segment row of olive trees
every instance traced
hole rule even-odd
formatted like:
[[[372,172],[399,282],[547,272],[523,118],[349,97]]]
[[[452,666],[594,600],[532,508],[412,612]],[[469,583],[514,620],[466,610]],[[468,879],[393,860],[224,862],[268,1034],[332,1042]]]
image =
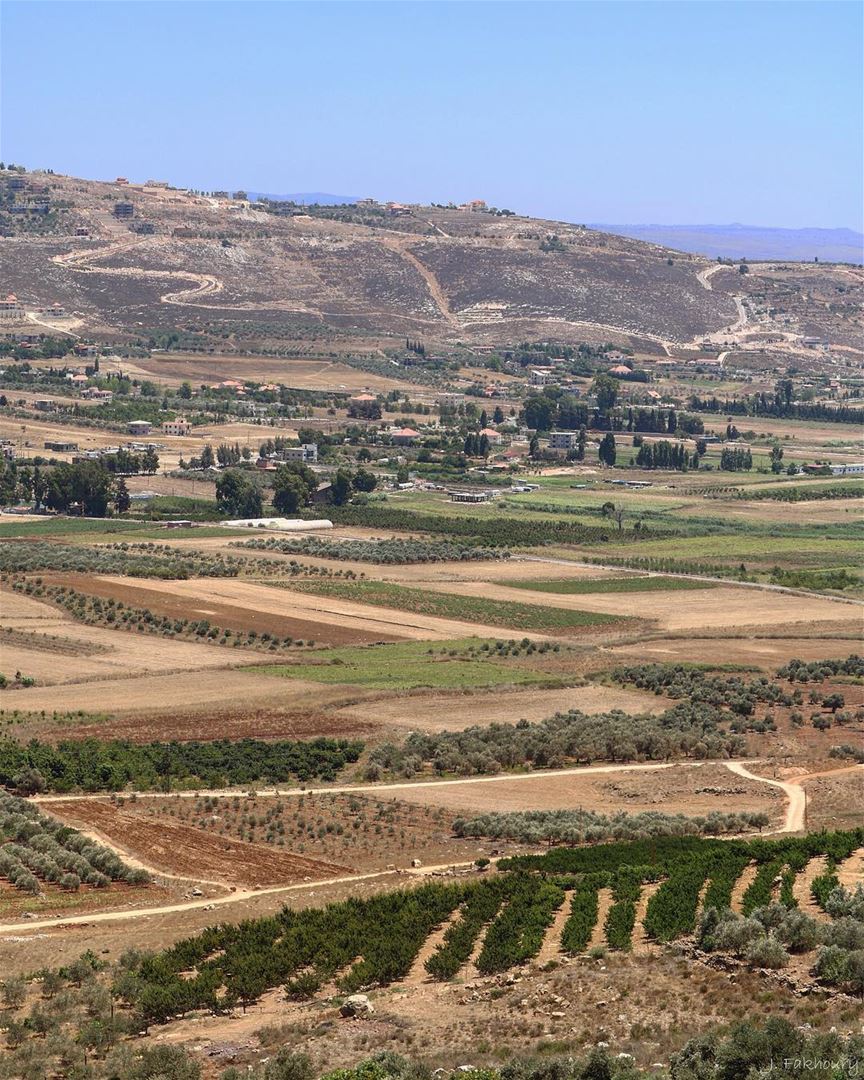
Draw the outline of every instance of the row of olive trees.
[[[11,794],[1,793],[0,798],[0,840],[4,841],[0,847],[0,874],[8,879],[20,891],[35,895],[40,891],[40,882],[48,882],[75,892],[82,883],[98,888],[108,887],[114,880],[132,884],[144,884],[150,880],[147,872],[127,865],[110,849],[93,841],[81,833],[42,813],[37,807]]]
[[[654,811],[631,814],[624,811],[609,815],[587,810],[555,810],[482,814],[468,819],[458,818],[452,826],[457,835],[467,837],[509,838],[528,843],[550,842],[574,844],[641,839],[657,836],[714,835],[739,833],[755,829],[761,829],[770,822],[767,814],[749,811],[724,813],[716,811],[704,816],[691,817]]]

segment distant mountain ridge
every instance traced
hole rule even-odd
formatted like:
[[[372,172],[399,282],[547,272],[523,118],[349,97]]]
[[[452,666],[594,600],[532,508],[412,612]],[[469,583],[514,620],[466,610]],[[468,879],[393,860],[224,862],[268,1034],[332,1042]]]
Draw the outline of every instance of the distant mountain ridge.
[[[319,192],[309,192],[281,194],[254,192],[246,192],[251,200],[267,200],[275,202],[292,202],[300,204],[335,205],[349,205],[358,202],[360,197],[356,196],[348,196]]]
[[[623,236],[710,257],[761,260],[787,259],[791,261],[864,263],[864,234],[851,229],[797,228],[751,226],[734,223],[729,225],[594,224],[590,227]]]

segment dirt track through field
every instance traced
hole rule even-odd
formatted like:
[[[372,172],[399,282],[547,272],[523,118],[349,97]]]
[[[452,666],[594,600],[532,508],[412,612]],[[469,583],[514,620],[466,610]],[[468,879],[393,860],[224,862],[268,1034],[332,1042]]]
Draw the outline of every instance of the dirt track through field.
[[[811,888],[813,880],[826,872],[828,864],[827,856],[818,856],[809,860],[804,870],[797,874],[793,886],[793,897],[797,902],[799,910],[813,918],[822,921],[827,920],[827,915],[817,903],[812,895]]]
[[[648,882],[642,886],[639,900],[636,906],[635,922],[632,938],[632,952],[636,955],[644,955],[650,953],[656,945],[648,935],[645,929],[644,924],[649,902],[661,887],[662,882]]]
[[[740,914],[742,911],[744,895],[757,876],[758,870],[758,864],[750,862],[744,869],[736,881],[731,893],[730,904],[731,910]]]
[[[607,944],[605,936],[605,924],[610,910],[614,903],[612,888],[600,888],[598,892],[598,909],[597,920],[592,931],[591,937],[586,952],[594,949],[605,948]]]
[[[553,920],[545,935],[540,949],[534,961],[537,965],[542,966],[557,958],[561,952],[561,945],[564,928],[569,918],[572,900],[575,890],[565,890],[563,902],[555,913]]]

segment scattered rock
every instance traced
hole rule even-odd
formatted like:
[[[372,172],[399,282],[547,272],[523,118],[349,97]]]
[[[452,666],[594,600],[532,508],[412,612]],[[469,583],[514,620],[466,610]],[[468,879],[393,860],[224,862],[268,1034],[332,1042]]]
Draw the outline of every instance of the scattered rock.
[[[345,999],[340,1008],[341,1015],[346,1018],[363,1018],[369,1016],[374,1012],[374,1007],[366,994],[354,994]]]

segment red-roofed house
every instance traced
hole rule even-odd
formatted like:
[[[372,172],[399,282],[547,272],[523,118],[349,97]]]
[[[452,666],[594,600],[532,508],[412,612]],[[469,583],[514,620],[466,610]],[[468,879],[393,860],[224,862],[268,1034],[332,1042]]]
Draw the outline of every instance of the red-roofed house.
[[[397,445],[405,445],[409,446],[414,445],[415,441],[420,437],[420,433],[412,428],[406,427],[391,433],[392,442]]]

